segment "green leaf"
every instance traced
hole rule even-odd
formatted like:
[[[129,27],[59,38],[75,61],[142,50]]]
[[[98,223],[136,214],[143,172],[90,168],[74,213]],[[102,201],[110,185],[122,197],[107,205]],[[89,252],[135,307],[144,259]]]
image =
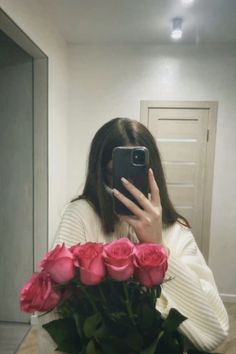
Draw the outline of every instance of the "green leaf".
[[[126,322],[128,318],[128,314],[125,312],[111,312],[110,314],[110,318],[114,321],[119,322],[123,321]]]
[[[91,339],[87,345],[86,350],[86,354],[100,354],[101,352],[97,349],[94,341],[92,340]]]
[[[168,332],[174,332],[184,320],[188,319],[180,313],[180,312],[173,308],[171,308],[167,317],[164,321],[162,325],[163,329]]]
[[[102,319],[100,313],[97,313],[87,318],[84,323],[84,328],[83,326],[84,333],[87,338],[90,338],[94,336],[94,334],[98,328],[99,327],[100,327],[102,323]]]
[[[140,352],[141,349],[143,344],[143,339],[141,335],[137,332],[129,332],[125,339],[124,340],[127,345],[133,350],[137,352]]]
[[[158,343],[160,339],[164,332],[162,331],[149,347],[148,347],[142,351],[141,352],[140,354],[155,354]]]
[[[182,336],[176,331],[174,332],[164,332],[164,333],[158,344],[157,349],[157,353],[160,354],[164,354],[168,353],[175,354],[183,354],[184,350],[184,344],[183,346]]]
[[[108,313],[104,313],[104,321],[110,333],[117,336],[124,337],[131,329],[132,331],[133,326],[129,319],[128,314],[124,312],[106,312]]]
[[[101,339],[106,338],[109,334],[109,332],[107,328],[104,323],[100,323],[102,324],[96,329],[94,333],[94,337],[96,337],[96,339]]]
[[[141,328],[148,330],[153,324],[155,320],[155,309],[153,310],[147,303],[143,303],[140,308],[139,312]]]
[[[144,335],[146,335],[153,338],[154,340],[162,328],[162,322],[164,321],[161,316],[161,313],[154,308],[148,303],[142,303],[137,311],[138,317],[137,324],[140,331]]]
[[[100,343],[102,354],[127,354],[130,352],[129,348],[124,342],[121,338],[115,337],[109,337],[111,338],[106,338]]]
[[[63,318],[65,319],[61,319],[55,320],[43,325],[43,328],[46,330],[57,345],[57,350],[67,353],[73,354],[77,354],[80,351],[81,347],[80,339],[77,332],[75,323],[73,319],[71,318]]]

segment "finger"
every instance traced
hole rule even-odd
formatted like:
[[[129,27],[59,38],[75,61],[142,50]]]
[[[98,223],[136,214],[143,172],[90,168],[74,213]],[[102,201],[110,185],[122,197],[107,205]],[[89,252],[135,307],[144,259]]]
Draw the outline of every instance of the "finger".
[[[133,214],[139,218],[141,218],[143,213],[142,209],[139,207],[133,202],[122,194],[122,193],[115,189],[113,189],[113,192],[116,198],[128,208]]]
[[[123,177],[121,179],[123,184],[125,187],[133,196],[137,201],[140,206],[145,210],[149,212],[150,211],[152,210],[152,206],[150,202],[140,190],[133,185],[133,184]]]
[[[160,198],[159,189],[154,176],[152,169],[150,167],[148,175],[149,180],[149,184],[151,195],[151,201],[155,206],[159,206],[161,203]]]
[[[131,226],[135,229],[136,226],[139,219],[137,217],[133,216],[122,216],[124,215],[120,216],[120,220],[123,222],[125,222]]]
[[[127,221],[128,219],[137,220],[138,220],[137,216],[133,215],[123,215],[119,214],[119,217],[121,221]]]

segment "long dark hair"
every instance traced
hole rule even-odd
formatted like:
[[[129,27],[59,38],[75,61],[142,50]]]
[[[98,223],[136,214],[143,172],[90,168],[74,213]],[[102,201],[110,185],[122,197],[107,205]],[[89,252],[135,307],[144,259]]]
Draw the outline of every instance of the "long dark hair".
[[[142,124],[135,120],[124,118],[115,118],[106,123],[98,130],[93,139],[91,144],[89,156],[86,180],[83,192],[79,197],[73,200],[84,199],[91,203],[92,206],[100,218],[104,232],[107,233],[113,232],[115,225],[118,221],[118,217],[113,211],[112,202],[112,198],[105,188],[106,177],[105,173],[107,165],[112,159],[112,149],[118,146],[126,146],[130,145],[137,146],[145,146],[149,151],[149,161],[159,188],[162,207],[162,218],[163,224],[170,225],[177,221],[190,228],[190,226],[187,220],[176,211],[170,200],[168,193],[163,169],[159,152],[154,138],[148,129]]]

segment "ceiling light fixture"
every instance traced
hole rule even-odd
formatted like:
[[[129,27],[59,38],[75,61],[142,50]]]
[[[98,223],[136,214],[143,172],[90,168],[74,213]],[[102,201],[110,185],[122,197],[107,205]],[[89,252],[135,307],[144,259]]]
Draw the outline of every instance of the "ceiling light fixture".
[[[174,18],[172,21],[172,25],[171,38],[175,40],[178,40],[182,38],[182,34],[183,34],[182,30],[182,26],[183,20],[182,18]]]
[[[191,6],[194,2],[194,0],[182,0],[183,7],[184,6],[188,7]]]

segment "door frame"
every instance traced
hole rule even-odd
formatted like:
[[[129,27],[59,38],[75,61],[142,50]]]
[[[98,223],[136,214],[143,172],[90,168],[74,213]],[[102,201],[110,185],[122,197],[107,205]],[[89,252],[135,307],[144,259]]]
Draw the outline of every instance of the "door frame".
[[[26,52],[33,57],[33,108],[33,167],[33,227],[33,263],[32,268],[36,271],[38,262],[47,251],[48,243],[48,57],[10,17],[0,7],[0,29],[10,38]]]
[[[207,138],[206,164],[208,167],[206,170],[205,178],[203,204],[202,238],[201,236],[202,244],[202,252],[207,262],[209,258],[210,233],[211,229],[211,220],[212,198],[214,169],[215,151],[216,133],[217,123],[218,101],[164,101],[144,100],[140,102],[140,120],[144,125],[148,127],[149,109],[159,108],[166,109],[176,108],[189,109],[207,109],[209,112],[209,117],[207,133],[206,140]]]

